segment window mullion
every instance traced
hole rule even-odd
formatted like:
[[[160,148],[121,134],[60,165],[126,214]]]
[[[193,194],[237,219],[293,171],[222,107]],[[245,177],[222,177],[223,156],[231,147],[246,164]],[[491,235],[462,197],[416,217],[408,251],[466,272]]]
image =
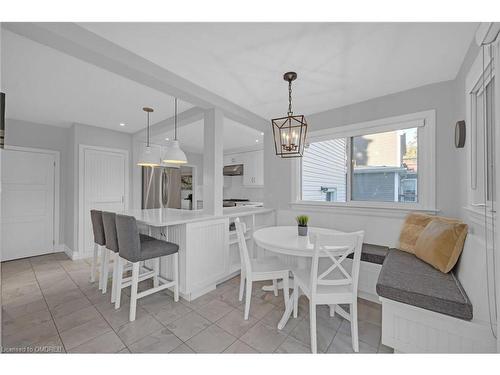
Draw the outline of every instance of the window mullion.
[[[346,174],[347,172],[346,181],[346,203],[347,203],[351,202],[352,194],[352,169],[353,165],[352,150],[352,137],[347,137],[346,140],[346,154],[347,152],[346,159]]]

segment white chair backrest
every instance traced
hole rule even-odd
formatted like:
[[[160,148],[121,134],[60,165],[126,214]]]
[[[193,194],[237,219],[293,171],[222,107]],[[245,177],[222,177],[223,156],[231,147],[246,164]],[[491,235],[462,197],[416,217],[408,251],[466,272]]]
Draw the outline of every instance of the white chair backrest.
[[[235,224],[237,236],[241,265],[242,270],[248,275],[252,274],[251,273],[251,264],[247,246],[245,236],[247,230],[245,222],[241,222],[239,218],[235,218]]]
[[[353,293],[357,294],[361,253],[364,235],[363,231],[358,232],[333,234],[332,235],[316,234],[314,254],[312,261],[311,278],[311,282],[312,294],[316,293],[318,285],[332,286],[347,285],[353,285]],[[351,271],[346,270],[344,261],[351,253],[354,253]]]

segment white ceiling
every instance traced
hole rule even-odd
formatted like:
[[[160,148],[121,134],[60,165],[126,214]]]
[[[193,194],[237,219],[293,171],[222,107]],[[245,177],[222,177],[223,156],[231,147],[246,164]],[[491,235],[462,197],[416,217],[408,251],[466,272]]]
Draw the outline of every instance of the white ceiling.
[[[223,149],[226,153],[232,151],[241,150],[252,147],[258,148],[262,148],[263,140],[263,135],[258,131],[224,117]],[[200,120],[178,128],[178,138],[181,144],[182,149],[191,152],[202,153],[204,148],[204,127],[203,120]],[[165,139],[174,140],[174,130],[169,131],[152,138],[152,142],[156,144],[165,145],[169,142]]]
[[[478,24],[472,23],[198,23],[83,23],[84,27],[209,90],[266,118],[284,115],[287,109],[287,85],[282,78],[284,71],[295,70],[299,76],[294,85],[293,103],[295,113],[309,114],[435,82],[454,79]],[[7,117],[67,127],[76,122],[133,133],[145,127],[145,116],[141,108],[146,105],[154,108],[152,124],[173,115],[173,98],[157,91],[5,30],[2,34],[2,89],[8,93]],[[261,133],[226,119],[224,140],[226,149],[253,146]],[[199,150],[203,147],[199,122],[180,129],[181,139],[188,149]],[[180,102],[179,112],[191,108],[191,104]]]
[[[46,124],[67,127],[76,122],[131,133],[139,131],[145,127],[146,115],[141,108],[148,105],[156,111],[151,114],[151,124],[172,116],[174,111],[173,98],[157,91],[72,57],[2,29],[2,90],[7,93],[7,101],[6,117]],[[183,111],[193,106],[179,101],[179,111]],[[119,123],[126,123],[123,128]]]
[[[436,82],[454,79],[477,27],[476,23],[83,23],[84,27],[148,59],[153,62],[266,118],[284,114],[287,108],[287,85],[282,78],[283,72],[295,70],[299,77],[294,86],[294,112],[309,114]]]

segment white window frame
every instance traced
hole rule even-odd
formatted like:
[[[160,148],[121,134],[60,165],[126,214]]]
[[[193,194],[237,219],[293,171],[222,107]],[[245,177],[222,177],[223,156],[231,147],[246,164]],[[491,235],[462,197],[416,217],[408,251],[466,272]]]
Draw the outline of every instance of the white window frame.
[[[494,60],[494,56],[489,55],[490,50],[485,48],[484,65],[484,72],[483,69],[483,57],[481,49],[467,75],[465,85],[466,113],[466,134],[470,134],[467,146],[467,202],[464,208],[468,213],[476,216],[481,221],[485,221],[482,217],[484,214],[484,207],[488,202],[480,203],[474,202],[473,191],[476,187],[477,171],[476,172],[477,162],[476,137],[477,129],[477,125],[474,120],[475,114],[473,104],[472,106],[473,99],[471,95],[478,85],[481,85],[484,77],[484,83],[487,84],[494,78],[498,69]],[[496,89],[495,98],[499,92],[498,81],[495,82]],[[498,112],[496,111],[497,122],[498,124]],[[491,218],[491,212],[487,216]],[[490,67],[493,63],[493,68]]]
[[[435,142],[436,134],[436,112],[434,109],[425,111],[380,119],[322,130],[310,132],[307,138],[307,143],[385,132],[417,127],[418,145],[417,163],[418,167],[418,190],[419,194],[417,203],[357,201],[351,200],[351,173],[347,173],[347,202],[341,202],[305,201],[301,200],[302,194],[301,190],[302,182],[301,159],[297,158],[292,161],[292,201],[290,205],[294,208],[344,208],[348,209],[355,208],[379,209],[384,210],[423,211],[436,212],[436,146]],[[348,141],[348,155],[352,155]]]

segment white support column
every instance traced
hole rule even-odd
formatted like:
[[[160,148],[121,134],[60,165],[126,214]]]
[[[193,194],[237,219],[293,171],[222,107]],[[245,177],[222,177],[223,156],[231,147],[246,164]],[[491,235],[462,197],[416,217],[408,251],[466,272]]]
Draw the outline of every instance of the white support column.
[[[206,110],[204,118],[204,142],[203,165],[203,203],[204,211],[210,214],[217,215],[221,215],[223,206],[223,121],[224,117],[222,111],[217,108]]]

